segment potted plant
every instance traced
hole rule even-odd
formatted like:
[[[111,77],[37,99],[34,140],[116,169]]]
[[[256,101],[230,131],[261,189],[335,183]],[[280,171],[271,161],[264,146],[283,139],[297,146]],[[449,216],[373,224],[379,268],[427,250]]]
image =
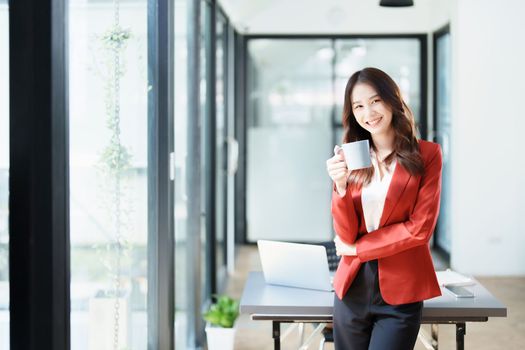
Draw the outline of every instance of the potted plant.
[[[203,316],[207,322],[206,329],[208,348],[208,350],[233,350],[234,348],[235,331],[234,324],[239,314],[239,302],[225,295],[217,296],[217,302],[212,304],[208,310]]]

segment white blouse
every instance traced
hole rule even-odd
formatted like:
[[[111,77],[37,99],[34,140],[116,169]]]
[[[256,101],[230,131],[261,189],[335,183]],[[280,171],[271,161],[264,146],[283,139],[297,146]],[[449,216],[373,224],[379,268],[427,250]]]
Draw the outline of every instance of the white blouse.
[[[385,200],[397,162],[394,158],[381,180],[377,159],[374,151],[370,149],[371,158],[374,169],[374,174],[370,184],[363,186],[361,196],[363,212],[366,227],[368,232],[378,229],[384,206]]]

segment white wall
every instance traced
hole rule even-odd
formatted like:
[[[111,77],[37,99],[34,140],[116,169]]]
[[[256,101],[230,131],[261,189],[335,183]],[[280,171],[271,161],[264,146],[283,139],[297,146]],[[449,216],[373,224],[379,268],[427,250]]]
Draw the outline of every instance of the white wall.
[[[454,180],[452,186],[452,268],[477,275],[525,275],[525,228],[522,220],[525,216],[525,156],[523,152],[523,133],[525,129],[525,110],[522,106],[525,76],[525,27],[521,18],[525,12],[525,2],[521,0],[459,0],[454,4],[451,28],[451,36],[453,48],[453,96],[452,175]]]
[[[429,21],[430,26],[428,29],[430,33],[441,28],[446,25],[450,22],[452,12],[455,8],[455,4],[457,0],[431,0],[431,17]],[[416,2],[419,0],[413,0]]]

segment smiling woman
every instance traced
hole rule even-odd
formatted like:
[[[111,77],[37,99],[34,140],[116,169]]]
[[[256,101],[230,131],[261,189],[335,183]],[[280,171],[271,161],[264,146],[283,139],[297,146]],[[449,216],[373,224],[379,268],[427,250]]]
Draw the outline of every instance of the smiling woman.
[[[348,80],[345,91],[343,115],[344,143],[366,140],[370,142],[370,154],[373,166],[365,169],[349,170],[342,155],[338,154],[327,160],[328,173],[334,183],[331,208],[336,236],[335,242],[338,255],[343,255],[334,278],[334,339],[335,349],[410,349],[414,346],[421,321],[423,301],[441,295],[428,246],[439,213],[442,163],[440,145],[418,139],[412,113],[403,99],[399,88],[389,75],[376,68],[365,68],[354,73]],[[403,287],[399,287],[399,279],[404,280]]]

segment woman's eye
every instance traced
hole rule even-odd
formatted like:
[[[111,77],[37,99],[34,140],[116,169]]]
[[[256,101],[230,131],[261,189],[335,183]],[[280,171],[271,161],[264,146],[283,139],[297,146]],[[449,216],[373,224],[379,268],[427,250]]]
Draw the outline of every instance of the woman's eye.
[[[358,105],[354,107],[354,109],[358,109],[363,106],[360,105]]]
[[[377,99],[373,100],[372,104],[373,103],[380,102],[380,99]]]

